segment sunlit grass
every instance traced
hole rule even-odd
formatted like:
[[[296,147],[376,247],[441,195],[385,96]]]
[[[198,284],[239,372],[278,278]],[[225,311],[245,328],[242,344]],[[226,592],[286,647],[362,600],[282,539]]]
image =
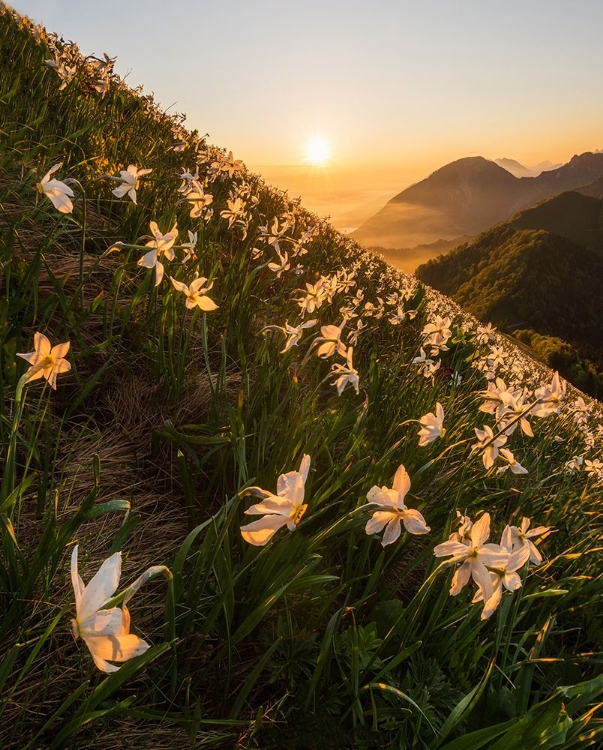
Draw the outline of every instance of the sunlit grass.
[[[113,76],[110,60],[84,61],[76,49],[2,10],[0,34],[8,63],[0,69],[2,148],[0,155],[3,293],[0,309],[3,482],[0,498],[1,741],[5,747],[168,747],[180,739],[205,746],[494,748],[579,747],[600,743],[601,516],[602,512],[601,409],[438,294],[381,262],[247,170],[232,153],[211,146]],[[70,580],[70,560],[77,543],[81,577],[89,582],[106,559],[115,584],[84,618],[79,584]],[[142,587],[126,613],[132,587],[114,596],[119,558],[127,581],[153,569],[169,577]],[[70,618],[101,659],[120,669],[104,676],[71,631]],[[104,638],[130,638],[118,652],[90,632],[107,618],[112,622]]]

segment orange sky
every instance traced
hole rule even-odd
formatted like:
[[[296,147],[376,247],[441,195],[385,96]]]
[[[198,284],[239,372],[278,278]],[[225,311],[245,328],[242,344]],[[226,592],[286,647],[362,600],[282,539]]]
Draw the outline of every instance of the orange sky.
[[[84,53],[117,55],[116,70],[133,86],[142,85],[166,109],[187,114],[186,125],[208,135],[211,143],[227,148],[277,186],[303,198],[305,206],[323,215],[330,214],[338,227],[354,227],[394,195],[448,162],[470,155],[513,158],[529,167],[541,161],[566,162],[576,153],[603,148],[603,99],[601,95],[603,0],[393,0],[305,0],[294,4],[275,0],[223,0],[213,3],[179,0],[177,7],[162,0],[104,0],[100,14],[96,5],[75,0],[11,0],[15,8],[78,44]],[[331,142],[333,160],[321,171],[303,163],[305,143],[315,135]]]

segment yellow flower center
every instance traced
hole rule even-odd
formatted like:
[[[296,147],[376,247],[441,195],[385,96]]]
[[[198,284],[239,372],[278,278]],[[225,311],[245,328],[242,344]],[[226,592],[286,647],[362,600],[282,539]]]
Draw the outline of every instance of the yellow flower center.
[[[291,518],[296,526],[299,524],[308,507],[306,503],[293,509]]]

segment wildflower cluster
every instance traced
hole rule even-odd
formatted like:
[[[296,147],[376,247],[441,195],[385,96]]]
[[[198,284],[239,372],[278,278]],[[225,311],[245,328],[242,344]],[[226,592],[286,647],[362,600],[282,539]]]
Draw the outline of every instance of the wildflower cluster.
[[[488,619],[498,607],[502,598],[503,588],[512,593],[523,585],[518,573],[527,563],[538,564],[543,561],[539,551],[531,540],[552,530],[548,527],[540,527],[530,530],[530,519],[524,518],[520,527],[507,525],[503,532],[500,544],[488,543],[490,532],[490,514],[485,512],[474,524],[471,519],[457,512],[459,527],[457,531],[452,533],[448,541],[436,546],[434,550],[435,557],[449,557],[444,566],[456,566],[449,595],[457,596],[472,578],[478,587],[472,602],[484,602],[481,619]]]

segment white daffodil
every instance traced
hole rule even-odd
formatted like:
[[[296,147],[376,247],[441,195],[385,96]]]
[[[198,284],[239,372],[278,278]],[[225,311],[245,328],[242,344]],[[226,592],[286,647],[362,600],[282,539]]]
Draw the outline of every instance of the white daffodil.
[[[306,313],[313,313],[316,309],[320,308],[327,295],[323,280],[319,279],[315,285],[306,283],[306,287],[305,296],[297,300],[303,315]],[[299,290],[303,292],[305,290]]]
[[[228,228],[231,228],[234,222],[235,222],[244,216],[246,208],[245,204],[242,199],[237,197],[236,199],[227,199],[227,209],[221,211],[220,214],[221,217],[228,220]]]
[[[435,361],[427,357],[425,350],[421,347],[420,351],[420,355],[412,360],[412,364],[420,365],[422,373],[425,378],[434,378],[436,371],[440,368],[441,364],[440,360]]]
[[[489,323],[484,326],[478,326],[476,336],[477,343],[484,345],[490,342],[495,340],[495,335],[496,329]]]
[[[195,180],[192,184],[192,189],[186,194],[186,199],[191,205],[189,214],[191,218],[198,218],[204,216],[209,205],[213,204],[213,195],[204,192],[203,188],[200,183]]]
[[[346,346],[341,340],[342,332],[345,322],[341,326],[329,325],[321,327],[321,336],[316,338],[314,343],[319,345],[316,351],[317,356],[327,359],[337,352],[341,356],[346,357]]]
[[[129,165],[126,170],[120,170],[120,179],[122,184],[111,191],[118,198],[123,198],[127,193],[135,205],[137,201],[136,191],[138,187],[140,178],[152,172],[152,169],[139,169],[134,165]]]
[[[349,332],[347,338],[350,345],[356,346],[358,342],[358,338],[360,334],[368,325],[359,317],[356,322],[356,328]],[[345,308],[341,308],[342,315],[345,311]],[[353,315],[351,315],[346,317],[357,317]]]
[[[180,185],[177,190],[179,193],[188,194],[194,187],[194,183],[199,180],[199,173],[198,168],[194,174],[189,171],[183,167],[181,174],[177,175],[182,181]]]
[[[215,169],[219,173],[227,173],[231,179],[236,173],[245,171],[244,163],[240,160],[234,160],[232,151],[229,151],[228,156],[220,159],[212,164],[212,168]]]
[[[509,393],[512,397],[521,393],[513,390],[508,390],[504,381],[500,377],[496,377],[494,382],[489,382],[486,390],[478,393],[484,399],[484,403],[479,407],[479,411],[491,414],[497,414],[500,418],[500,412],[503,408],[503,394]]]
[[[595,458],[596,459],[585,459],[584,464],[584,470],[589,476],[598,478],[603,476],[603,464],[600,460]]]
[[[550,386],[542,386],[535,391],[535,395],[538,400],[538,404],[533,408],[532,413],[538,417],[546,417],[552,414],[559,414],[561,410],[561,403],[565,396],[566,390],[566,382],[560,379],[558,372],[555,372]]]
[[[492,428],[485,424],[483,431],[476,428],[474,430],[478,439],[478,443],[474,444],[471,448],[475,451],[483,451],[482,459],[485,468],[489,469],[493,466],[495,461],[499,454],[499,448],[507,442],[507,436],[498,434],[495,438]]]
[[[470,530],[470,542],[466,544],[457,541],[451,540],[438,545],[433,549],[436,557],[452,556],[450,560],[446,561],[447,565],[460,563],[454,574],[450,590],[450,595],[454,596],[459,594],[471,577],[481,590],[484,601],[488,601],[493,593],[492,581],[488,568],[500,569],[504,567],[508,561],[509,553],[503,548],[496,544],[486,543],[490,533],[490,517],[489,513],[484,513],[473,525]]]
[[[499,411],[499,417],[501,420],[501,430],[507,435],[512,435],[518,424],[525,435],[529,437],[534,437],[534,433],[528,421],[528,412],[530,407],[525,404],[523,400],[523,394],[518,396],[506,391],[500,394],[502,403],[502,407]]]
[[[175,223],[171,231],[164,235],[160,231],[156,222],[150,221],[150,228],[155,238],[146,243],[147,247],[153,248],[138,261],[138,265],[147,268],[155,268],[156,276],[155,286],[160,284],[163,278],[164,272],[164,267],[159,259],[162,254],[169,260],[174,260],[175,254],[173,247],[178,235],[177,224]]]
[[[436,315],[433,323],[429,323],[422,329],[422,334],[425,338],[425,344],[432,345],[443,351],[447,350],[446,344],[452,334],[450,329],[451,321],[450,317],[442,318]]]
[[[198,240],[198,233],[188,230],[188,241],[181,244],[181,248],[185,250],[185,255],[182,260],[182,264],[186,263],[192,258],[196,258],[196,248]]]
[[[279,263],[273,262],[268,262],[268,268],[276,274],[276,278],[280,278],[282,274],[289,270],[291,266],[287,252],[281,253],[281,251],[277,249],[276,251],[280,261]]]
[[[420,418],[419,422],[422,426],[418,434],[419,438],[419,446],[424,447],[439,437],[443,437],[447,431],[443,426],[444,412],[442,407],[439,402],[436,405],[436,413],[429,413]]]
[[[55,165],[51,168],[37,185],[38,191],[49,198],[57,210],[62,213],[72,213],[73,209],[73,204],[70,199],[75,196],[71,188],[63,182],[53,178],[51,179],[52,175],[62,167],[62,162]]]
[[[207,278],[201,277],[194,279],[189,286],[171,277],[170,278],[175,289],[186,295],[186,308],[191,309],[197,307],[205,312],[216,310],[218,307],[212,299],[206,296],[213,286],[213,282],[206,286]]]
[[[579,471],[582,469],[584,462],[584,457],[576,455],[569,460],[565,463],[564,468],[568,471]]]
[[[481,619],[486,620],[496,611],[502,599],[503,589],[513,592],[519,589],[522,584],[521,579],[517,572],[525,563],[525,558],[520,550],[512,552],[508,549],[509,555],[507,562],[500,568],[495,571],[490,571],[492,586],[492,595],[484,604],[483,610],[481,614]],[[484,601],[482,589],[478,589],[471,603],[476,603],[480,601]]]
[[[305,484],[309,472],[311,459],[309,455],[303,455],[299,471],[293,471],[279,476],[277,483],[277,494],[275,495],[259,487],[251,487],[244,491],[262,499],[260,503],[253,505],[244,512],[248,515],[262,515],[262,518],[240,528],[244,540],[255,546],[264,546],[280,528],[286,526],[290,531],[294,531],[307,509],[307,504],[304,504]]]
[[[412,534],[427,534],[430,530],[421,513],[414,509],[407,508],[404,503],[404,499],[410,488],[411,484],[410,478],[403,465],[400,465],[395,474],[392,488],[373,486],[367,494],[368,503],[380,506],[381,510],[375,511],[372,517],[367,523],[365,529],[368,535],[380,532],[385,526],[385,532],[381,543],[383,547],[396,541],[401,533],[401,522],[405,527],[406,531]]]
[[[286,322],[284,327],[274,325],[266,326],[262,331],[278,331],[283,333],[288,337],[284,347],[280,353],[284,353],[290,350],[293,346],[297,346],[302,336],[303,330],[314,326],[318,322],[316,318],[296,326],[292,326]]]
[[[347,350],[346,355],[346,364],[344,365],[337,363],[333,365],[331,375],[337,376],[335,383],[339,396],[348,384],[352,385],[358,395],[359,391],[359,373],[353,366],[353,347],[350,346]]]
[[[502,347],[492,346],[488,355],[487,356],[487,360],[492,370],[496,370],[500,366],[504,366],[506,358],[506,353]]]
[[[542,526],[530,530],[530,519],[523,517],[521,527],[511,526],[507,526],[503,532],[502,541],[503,545],[514,552],[518,550],[523,550],[524,560],[524,564],[528,559],[534,564],[540,564],[542,561],[542,555],[535,545],[531,540],[538,536],[544,535],[551,530],[551,528]]]
[[[77,72],[77,66],[69,66],[60,61],[50,60],[46,60],[45,65],[55,70],[61,80],[61,84],[58,91],[64,90],[70,81],[73,79]]]
[[[102,671],[109,673],[116,671],[120,668],[109,662],[124,662],[145,652],[150,647],[145,641],[130,632],[130,617],[127,607],[103,609],[104,605],[112,598],[118,586],[121,573],[121,552],[117,552],[103,562],[100,568],[86,586],[78,573],[78,545],[73,548],[71,560],[71,577],[75,595],[76,617],[72,622],[74,638],[81,637],[89,649],[96,666]]]
[[[499,452],[499,457],[505,461],[505,464],[496,471],[500,474],[504,473],[508,468],[513,473],[518,475],[527,474],[528,470],[523,467],[519,462],[517,462],[512,452],[505,448],[501,448]]]
[[[31,375],[27,380],[32,381],[44,377],[48,382],[52,388],[56,390],[56,379],[59,374],[70,371],[72,365],[65,359],[70,347],[70,342],[66,342],[52,347],[48,338],[43,334],[36,332],[34,335],[34,352],[28,353],[17,353],[17,356],[22,358],[29,362]]]

